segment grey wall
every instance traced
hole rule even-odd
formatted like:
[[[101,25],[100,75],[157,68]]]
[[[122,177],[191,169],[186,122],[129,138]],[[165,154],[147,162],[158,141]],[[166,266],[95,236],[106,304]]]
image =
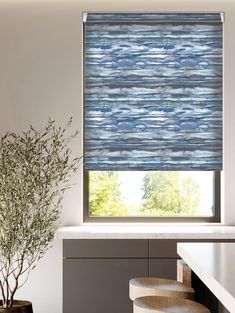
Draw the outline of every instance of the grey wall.
[[[157,0],[121,0],[117,1],[107,0],[24,0],[0,0],[0,131],[24,129],[29,121],[38,127],[44,124],[49,115],[62,124],[70,115],[74,116],[74,125],[81,130],[82,68],[82,34],[81,11],[88,11],[204,11],[225,11],[226,20],[225,27],[225,97],[224,120],[224,162],[223,185],[223,216],[226,224],[235,224],[235,198],[233,194],[235,187],[235,166],[234,162],[235,148],[233,135],[235,131],[234,114],[235,116],[234,95],[235,60],[234,56],[235,46],[234,32],[235,26],[235,3],[230,0]],[[33,300],[35,313],[42,313],[46,312],[61,313],[61,291],[62,287],[61,258],[61,242],[56,241],[54,246],[42,261],[32,275],[26,286],[18,293],[18,297]],[[67,193],[63,207],[63,223],[69,225],[80,224],[82,219],[81,200],[81,175],[76,176],[77,186]],[[76,141],[73,147],[74,153],[78,155],[81,153],[81,141]]]

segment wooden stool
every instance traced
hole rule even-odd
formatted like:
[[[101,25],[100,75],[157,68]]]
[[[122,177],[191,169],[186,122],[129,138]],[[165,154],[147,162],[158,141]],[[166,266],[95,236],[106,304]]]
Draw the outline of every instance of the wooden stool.
[[[145,297],[141,297],[134,300],[133,313],[210,313],[209,309],[208,309],[204,306],[203,305],[193,301],[186,299],[182,299],[169,297],[153,296],[149,296]]]
[[[158,278],[144,277],[139,278],[134,278],[130,280],[129,285],[129,296],[131,300],[141,297],[148,296],[162,296],[178,298],[189,299],[194,300],[194,293],[195,295],[194,289],[174,280],[162,279]]]

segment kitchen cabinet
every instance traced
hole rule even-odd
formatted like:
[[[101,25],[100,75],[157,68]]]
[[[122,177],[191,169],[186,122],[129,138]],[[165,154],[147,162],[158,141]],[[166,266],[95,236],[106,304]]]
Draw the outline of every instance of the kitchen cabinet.
[[[106,313],[118,313],[123,312],[128,313],[132,313],[132,301],[129,300],[129,280],[134,277],[143,276],[148,276],[148,240],[112,240],[65,240],[63,247],[63,313],[95,313],[99,312]]]
[[[178,256],[177,253],[177,242],[218,242],[235,241],[233,240],[188,240],[166,239],[63,239],[63,313],[118,313],[123,312],[128,313],[132,313],[132,303],[129,299],[129,279],[142,276],[150,276],[171,279],[176,279],[176,264]]]

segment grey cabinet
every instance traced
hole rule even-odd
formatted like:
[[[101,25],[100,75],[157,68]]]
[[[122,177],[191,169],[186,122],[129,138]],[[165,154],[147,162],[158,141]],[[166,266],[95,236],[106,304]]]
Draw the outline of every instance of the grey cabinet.
[[[139,276],[149,276],[172,279],[176,279],[176,265],[178,256],[177,253],[177,242],[181,241],[223,241],[221,240],[183,240],[165,239],[145,240],[139,239],[135,240],[129,239],[124,240],[114,239],[68,239],[63,241],[63,313],[132,313],[132,303],[129,299],[129,292],[128,287],[130,279]],[[226,242],[231,240],[223,240]]]
[[[149,276],[154,277],[169,279],[176,279],[177,273],[177,268],[176,259],[166,259],[162,258],[164,259],[150,259],[149,264],[149,268],[150,268],[149,272]]]
[[[176,249],[177,241],[175,240],[162,239],[158,240],[149,240],[149,275],[153,277],[156,277],[170,279],[176,279],[177,273],[177,254]]]
[[[148,260],[148,240],[97,240],[64,240],[63,245],[63,313],[122,313],[132,313],[132,303],[129,299],[129,280],[134,277],[143,276],[148,276],[149,265]]]
[[[129,239],[124,240],[120,239],[96,239],[92,240],[88,239],[78,239],[80,240],[72,239],[64,240],[63,247],[63,256],[67,258],[148,258],[148,240],[139,240]]]
[[[174,258],[176,259],[178,257],[177,252],[177,242],[181,241],[182,240],[166,239],[161,239],[157,240],[149,240],[149,257],[152,258]]]
[[[152,258],[171,258],[178,259],[179,257],[177,253],[177,243],[180,242],[234,242],[234,240],[232,239],[181,239],[177,239],[179,240],[173,239],[152,239],[154,240],[149,240],[149,257]]]
[[[134,277],[143,276],[148,276],[148,259],[64,259],[64,266],[63,276],[64,294],[63,303],[64,309],[64,313],[118,313],[122,312],[127,313],[132,313],[132,303],[129,299],[129,280]]]

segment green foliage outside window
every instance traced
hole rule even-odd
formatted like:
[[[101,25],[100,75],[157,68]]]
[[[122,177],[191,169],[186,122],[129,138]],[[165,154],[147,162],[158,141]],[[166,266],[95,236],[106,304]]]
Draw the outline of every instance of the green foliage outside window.
[[[142,190],[142,195],[143,193],[141,204],[134,206],[128,205],[123,196],[118,176],[118,172],[108,172],[102,171],[100,172],[89,172],[89,208],[91,216],[179,216],[192,216],[197,214],[200,204],[200,200],[201,196],[200,191],[200,187],[197,181],[190,177],[180,178],[180,172],[166,172],[156,171],[146,172],[143,179]]]
[[[90,191],[89,199],[90,205],[90,213],[95,216],[117,216],[128,215],[128,211],[123,202],[122,199],[120,187],[118,180],[118,172],[91,172],[89,183]]]
[[[143,200],[143,206],[141,210],[149,215],[169,216],[180,215],[194,215],[199,207],[200,201],[200,191],[199,186],[191,177],[187,177],[183,179],[181,184],[180,176],[180,172],[150,172],[145,175],[144,180],[144,184],[143,188],[144,192]]]

